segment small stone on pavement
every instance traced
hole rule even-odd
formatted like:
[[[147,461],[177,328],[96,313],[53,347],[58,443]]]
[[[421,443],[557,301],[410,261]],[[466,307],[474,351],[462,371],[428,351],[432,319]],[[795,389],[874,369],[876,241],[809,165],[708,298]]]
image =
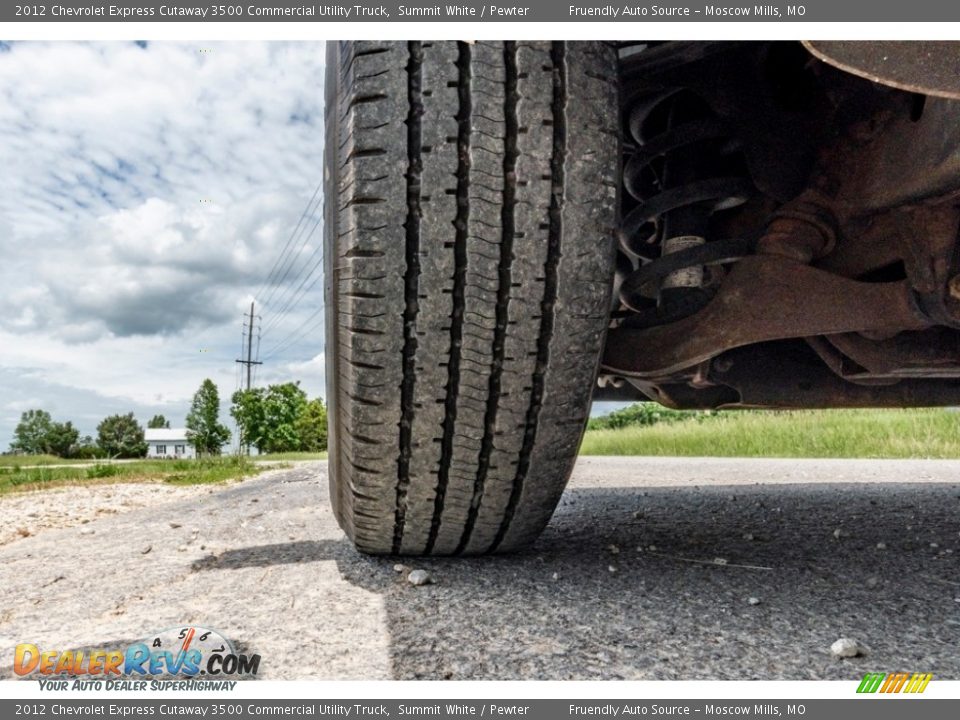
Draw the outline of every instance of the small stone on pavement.
[[[432,583],[433,582],[432,578],[427,571],[421,569],[417,569],[410,572],[407,578],[408,582],[415,586],[420,586]]]
[[[849,658],[864,654],[862,649],[856,640],[849,638],[840,638],[831,645],[830,650],[833,656],[843,658]]]

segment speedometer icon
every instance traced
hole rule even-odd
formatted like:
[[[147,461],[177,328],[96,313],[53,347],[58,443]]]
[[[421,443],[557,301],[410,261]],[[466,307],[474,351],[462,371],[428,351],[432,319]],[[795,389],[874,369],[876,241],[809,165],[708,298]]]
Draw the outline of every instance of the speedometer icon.
[[[194,675],[188,668],[203,668],[211,656],[218,655],[225,657],[235,655],[233,644],[221,632],[201,626],[181,626],[167,629],[143,640],[152,653],[163,654],[169,658],[167,668],[173,671],[166,674],[177,675],[176,669],[185,668],[186,672],[178,674]],[[206,674],[204,669],[200,669],[199,674]]]

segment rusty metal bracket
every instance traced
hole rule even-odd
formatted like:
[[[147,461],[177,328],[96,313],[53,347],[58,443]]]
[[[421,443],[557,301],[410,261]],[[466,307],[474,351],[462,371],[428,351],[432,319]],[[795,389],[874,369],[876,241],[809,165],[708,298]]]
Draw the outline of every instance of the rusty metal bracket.
[[[894,337],[883,340],[872,340],[856,333],[827,336],[826,340],[845,356],[858,365],[860,370],[841,368],[841,375],[852,381],[864,381],[907,378],[960,378],[960,334],[947,328],[935,327],[919,333],[901,333]]]
[[[782,256],[757,255],[745,258],[735,265],[711,302],[698,313],[668,325],[642,329],[616,328],[609,331],[602,369],[626,377],[665,377],[731,349],[760,342],[838,333],[867,332],[881,334],[926,328],[931,324],[918,307],[908,282],[868,283],[847,279]]]
[[[731,350],[712,364],[711,379],[733,396],[733,400],[720,396],[706,396],[698,403],[684,395],[683,407],[829,408],[837,407],[917,407],[960,405],[960,379],[906,378],[891,384],[871,385],[852,383],[834,374],[815,356],[804,355],[800,341],[786,341],[782,343],[763,344]]]

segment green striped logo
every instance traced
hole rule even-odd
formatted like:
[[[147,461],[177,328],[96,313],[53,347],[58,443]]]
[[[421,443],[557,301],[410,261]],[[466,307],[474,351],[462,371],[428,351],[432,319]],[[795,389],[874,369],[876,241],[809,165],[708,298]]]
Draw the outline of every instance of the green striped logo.
[[[882,682],[885,677],[885,673],[867,673],[857,689],[856,693],[876,693]]]
[[[857,689],[856,693],[907,693],[912,694],[923,693],[932,678],[932,674],[916,673],[894,673],[890,674],[880,673],[866,673]]]

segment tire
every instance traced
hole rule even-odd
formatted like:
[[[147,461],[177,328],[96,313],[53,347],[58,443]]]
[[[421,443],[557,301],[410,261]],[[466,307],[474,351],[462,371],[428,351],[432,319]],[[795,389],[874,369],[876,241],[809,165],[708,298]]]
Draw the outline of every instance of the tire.
[[[326,305],[331,497],[338,522],[359,550],[372,554],[450,555],[511,551],[530,544],[547,524],[572,469],[584,428],[609,315],[614,259],[620,146],[615,49],[598,43],[328,42],[325,198]]]

